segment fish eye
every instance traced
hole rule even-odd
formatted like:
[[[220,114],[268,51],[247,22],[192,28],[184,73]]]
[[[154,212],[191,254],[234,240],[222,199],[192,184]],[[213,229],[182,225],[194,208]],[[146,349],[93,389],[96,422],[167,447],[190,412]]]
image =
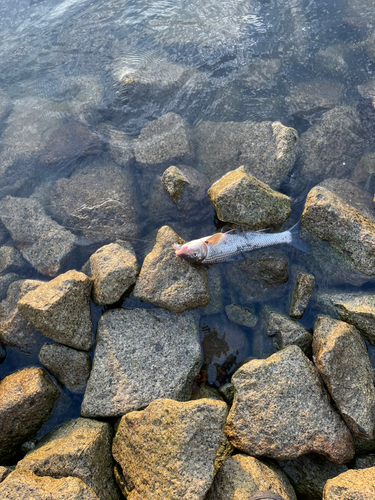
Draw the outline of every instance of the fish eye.
[[[197,258],[198,257],[198,253],[196,252],[195,251],[192,255],[193,258]]]

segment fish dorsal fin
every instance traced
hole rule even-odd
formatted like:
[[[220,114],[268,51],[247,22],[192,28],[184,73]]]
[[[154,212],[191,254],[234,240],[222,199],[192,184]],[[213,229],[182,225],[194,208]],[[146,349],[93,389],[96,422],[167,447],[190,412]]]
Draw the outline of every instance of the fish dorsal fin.
[[[225,236],[225,234],[221,233],[217,233],[205,239],[205,243],[210,243],[208,244],[216,245],[220,243],[223,239]]]

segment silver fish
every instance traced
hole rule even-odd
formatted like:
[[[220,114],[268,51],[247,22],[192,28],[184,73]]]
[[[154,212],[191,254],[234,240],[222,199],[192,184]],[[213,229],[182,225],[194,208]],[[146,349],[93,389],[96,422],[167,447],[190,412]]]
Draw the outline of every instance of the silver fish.
[[[213,235],[188,242],[182,245],[174,244],[176,255],[187,261],[205,264],[211,264],[218,263],[230,260],[234,257],[252,250],[283,243],[289,244],[306,253],[310,253],[310,249],[306,243],[299,238],[300,225],[300,221],[290,229],[279,233],[268,233],[253,231],[240,231],[235,229],[224,233],[217,233]]]

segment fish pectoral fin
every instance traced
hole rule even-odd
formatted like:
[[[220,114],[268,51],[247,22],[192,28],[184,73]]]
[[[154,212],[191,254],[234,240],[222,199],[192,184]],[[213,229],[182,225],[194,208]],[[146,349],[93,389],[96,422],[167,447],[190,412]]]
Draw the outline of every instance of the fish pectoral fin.
[[[207,238],[204,242],[207,243],[214,245],[216,245],[220,243],[225,237],[225,234],[221,233],[217,233]]]

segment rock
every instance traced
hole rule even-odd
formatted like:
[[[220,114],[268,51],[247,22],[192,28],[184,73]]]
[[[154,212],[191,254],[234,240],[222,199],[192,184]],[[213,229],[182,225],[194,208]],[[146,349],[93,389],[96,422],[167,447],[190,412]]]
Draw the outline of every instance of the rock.
[[[323,179],[331,177],[344,178],[350,177],[353,167],[364,153],[365,146],[364,133],[358,113],[350,107],[340,106],[328,111],[305,132],[301,136],[298,147],[297,161],[301,164],[300,176],[306,181],[317,183]]]
[[[65,423],[45,436],[38,444],[36,448],[17,464],[17,469],[27,469],[41,476],[49,476],[57,478],[64,477],[74,477],[81,480],[92,489],[100,500],[118,500],[120,496],[113,476],[111,451],[112,437],[113,432],[110,424],[106,422],[100,422],[88,419],[79,418]]]
[[[270,314],[265,314],[267,317],[268,323],[266,328],[267,336],[271,337],[273,341],[273,345],[276,350],[281,350],[291,345],[296,345],[304,352],[306,356],[311,357],[312,353],[312,342],[313,338],[312,334],[299,323],[282,314],[280,314],[271,311]]]
[[[323,495],[323,500],[344,500],[348,499],[363,500],[373,500],[375,493],[375,467],[361,470],[349,470],[332,479],[328,480],[324,488]]]
[[[375,223],[370,211],[372,201],[370,195],[348,181],[344,180],[330,179],[314,187],[309,193],[307,197],[301,221],[303,228],[315,236],[329,243],[353,268],[367,275],[374,275],[374,269],[375,261],[373,253],[375,242]]]
[[[261,88],[268,88],[276,84],[277,80],[273,77],[279,72],[281,65],[281,59],[267,59],[263,58],[253,60],[250,64],[246,64],[245,71],[240,76],[241,83],[251,90],[258,90]]]
[[[166,399],[159,399],[150,404],[145,410],[126,414],[122,417],[113,442],[113,456],[121,466],[124,474],[130,478],[141,498],[163,499],[188,498],[192,500],[203,500],[212,482],[214,473],[214,462],[222,437],[228,406],[223,402],[207,399],[182,403]]]
[[[0,495],[3,500],[12,500],[15,498],[22,500],[99,500],[92,489],[88,487],[79,479],[71,477],[57,479],[53,479],[49,477],[40,477],[30,471],[23,469],[18,469],[10,474],[0,485]]]
[[[295,148],[298,138],[297,133],[294,129],[286,127],[278,122],[217,122],[201,121],[194,131],[196,143],[199,169],[208,177],[211,182],[215,182],[229,171],[244,165],[246,172],[267,184],[273,189],[279,189],[281,184],[288,176],[293,166],[295,159]]]
[[[164,226],[157,232],[156,243],[151,252],[145,259],[133,292],[134,297],[178,313],[197,307],[205,307],[210,301],[207,284],[207,273],[205,267],[191,264],[176,256],[173,243],[181,244],[185,243],[169,226]]]
[[[63,385],[70,391],[74,393],[83,393],[85,389],[86,383],[91,371],[91,359],[88,354],[71,348],[61,344],[49,344],[45,343],[41,348],[38,359],[41,364]]]
[[[363,456],[356,456],[355,459],[355,469],[364,469],[368,468],[373,467],[375,466],[375,456],[373,455],[367,455]]]
[[[81,409],[81,415],[89,417],[119,417],[130,411],[142,409],[155,399],[163,397],[179,400],[189,400],[192,383],[199,370],[201,362],[201,353],[197,333],[198,323],[194,312],[178,316],[165,310],[155,309],[148,310],[144,309],[114,309],[105,313],[99,321],[92,371],[88,382]]]
[[[223,298],[223,292],[222,279],[221,275],[220,268],[216,266],[210,266],[207,270],[207,279],[210,301],[208,305],[202,310],[202,314],[207,315],[216,314],[222,312]]]
[[[357,164],[352,173],[350,179],[353,183],[358,185],[361,189],[370,190],[372,186],[373,181],[373,177],[372,177],[375,173],[375,153],[366,153],[360,160]],[[375,97],[375,91],[374,93],[374,99]]]
[[[288,260],[285,254],[279,250],[275,249],[263,249],[254,251],[247,255],[244,260],[230,263],[225,266],[225,276],[231,286],[232,286],[240,293],[241,301],[246,303],[279,297],[285,294],[286,288],[285,283],[289,280],[288,267]]]
[[[18,348],[25,352],[37,351],[45,341],[45,337],[21,316],[18,310],[17,305],[18,300],[30,291],[35,289],[44,282],[33,280],[18,280],[9,285],[7,294],[7,298],[0,303],[0,341],[3,345]]]
[[[170,112],[158,119],[150,122],[142,129],[138,138],[134,140],[134,152],[136,161],[140,164],[146,166],[163,165],[168,163],[171,164],[190,160],[193,154],[190,129],[187,124],[179,115]]]
[[[258,317],[248,310],[241,307],[235,304],[230,304],[225,307],[225,311],[229,319],[235,323],[243,326],[250,327],[254,327],[258,321]]]
[[[375,424],[375,398],[374,373],[367,352],[366,345],[359,332],[355,327],[323,315],[317,317],[314,327],[313,348],[314,362],[328,389],[338,409],[352,433],[360,437],[370,439],[372,438]]]
[[[0,300],[2,300],[6,297],[7,291],[9,287],[14,282],[19,280],[23,277],[19,275],[11,272],[12,273],[7,273],[4,275],[0,276]]]
[[[12,467],[13,468],[2,466],[0,466],[0,483],[15,469]]]
[[[109,131],[109,136],[108,145],[111,156],[114,161],[118,164],[122,166],[127,166],[134,158],[133,142],[132,138],[123,132],[112,128]]]
[[[306,273],[299,273],[297,277],[295,286],[292,298],[289,315],[293,318],[301,318],[304,314],[310,300],[315,284],[315,278],[313,275]]]
[[[1,123],[8,113],[10,109],[11,103],[11,101],[8,94],[4,90],[0,89],[0,121]]]
[[[347,51],[345,45],[334,44],[329,46],[324,49],[320,49],[315,56],[315,62],[318,70],[322,71],[328,75],[333,76],[334,78],[346,76],[349,71],[349,67],[346,61],[347,55]]]
[[[319,79],[300,83],[290,89],[289,94],[285,99],[289,114],[299,116],[306,118],[320,111],[330,109],[337,105],[343,89],[343,85],[329,80],[321,80]]]
[[[100,242],[107,242],[119,239],[130,239],[138,237],[139,206],[135,193],[132,174],[128,169],[120,167],[112,163],[95,163],[74,174],[70,177],[58,180],[53,187],[50,194],[50,210],[52,214],[60,223],[77,231],[81,231],[89,241]]]
[[[17,304],[20,314],[47,337],[74,348],[89,351],[92,347],[92,327],[89,302],[92,284],[92,280],[82,273],[71,270],[29,292],[19,300]]]
[[[353,441],[350,433],[339,415],[332,407],[329,396],[315,368],[299,347],[291,346],[263,360],[252,360],[242,366],[231,378],[236,390],[234,402],[227,420],[226,434],[230,443],[240,450],[253,456],[266,456],[280,460],[292,459],[307,453],[321,454],[334,463],[343,463],[352,459],[354,455]]]
[[[9,196],[2,200],[0,208],[0,218],[5,226],[11,234],[14,244],[18,249],[26,260],[38,271],[43,274],[53,277],[59,272],[63,264],[73,250],[75,239],[74,235],[47,216],[38,201],[25,198],[15,198]]]
[[[268,186],[247,173],[243,166],[238,169],[228,173],[212,185],[208,191],[209,198],[215,209],[218,218],[223,221],[246,225],[251,229],[261,229],[281,226],[289,216],[291,212],[292,200],[287,196],[273,190]]]
[[[327,480],[331,479],[348,470],[348,466],[334,464],[322,457],[314,455],[304,455],[292,460],[281,462],[279,464],[290,480],[299,498],[306,500],[322,500],[323,489]]]
[[[25,262],[22,258],[21,254],[18,251],[14,246],[8,244],[0,247],[0,273],[4,274],[7,273],[20,271],[25,264]]]
[[[128,288],[135,283],[139,272],[139,269],[134,251],[130,244],[125,244],[112,243],[97,250],[90,258],[90,262],[91,276],[93,280],[93,301],[97,304],[112,304],[118,301]]]
[[[193,390],[190,400],[193,401],[203,399],[211,399],[220,401],[224,401],[223,397],[221,395],[217,389],[208,385],[204,384],[197,388],[198,389]]]
[[[219,392],[223,397],[225,401],[229,404],[233,404],[232,403],[234,396],[234,388],[233,384],[229,383],[226,383],[219,388]]]
[[[291,485],[285,474],[279,469],[275,465],[271,468],[261,461],[253,457],[242,454],[238,454],[225,461],[215,478],[212,486],[207,496],[207,500],[248,500],[251,494],[260,491],[269,491],[280,495],[282,499],[289,500],[296,500],[297,498]]]
[[[56,401],[59,397],[60,393],[46,373],[40,369],[36,368],[27,368],[6,376],[0,383],[0,461],[1,465],[9,464],[17,455],[21,444],[34,436],[42,425],[48,418]]]

